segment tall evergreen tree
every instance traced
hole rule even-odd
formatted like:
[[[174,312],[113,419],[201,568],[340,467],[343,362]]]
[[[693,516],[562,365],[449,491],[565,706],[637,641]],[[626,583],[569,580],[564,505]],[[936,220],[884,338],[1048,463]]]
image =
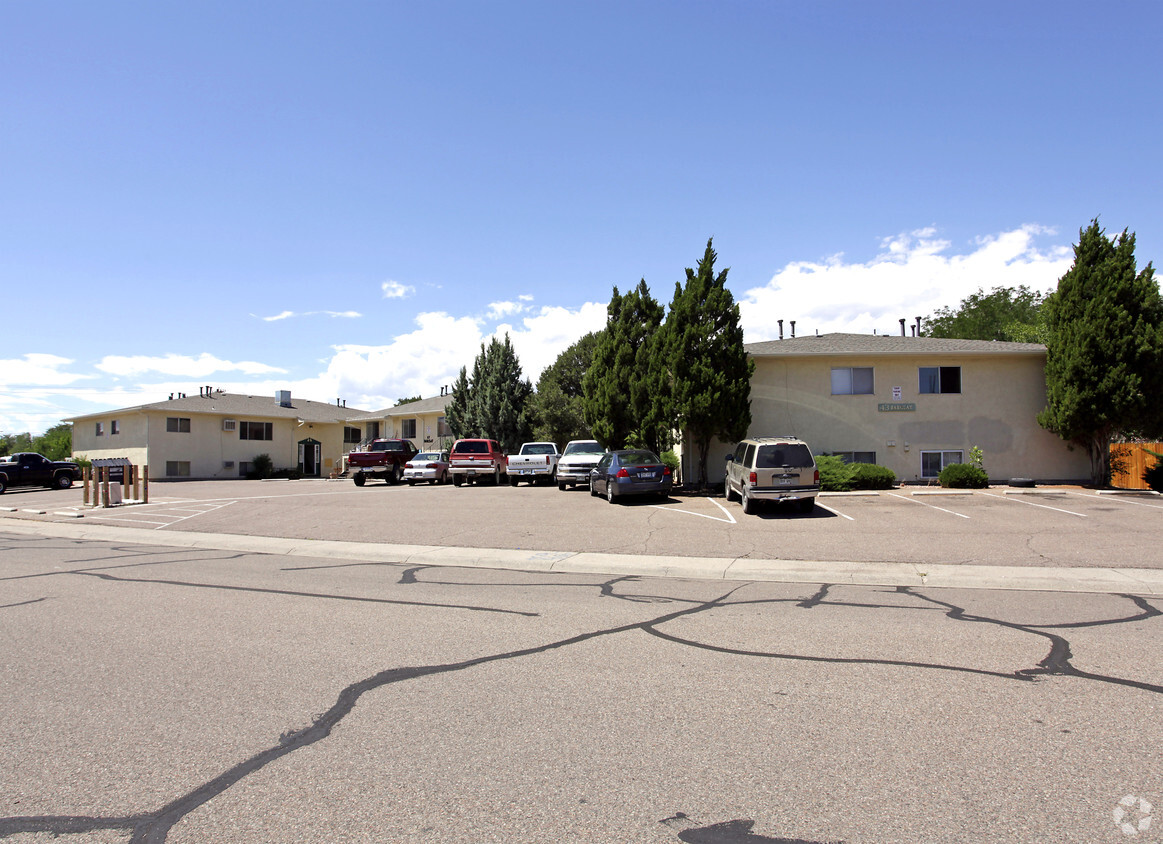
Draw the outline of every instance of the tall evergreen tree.
[[[608,449],[622,448],[632,437],[653,448],[658,448],[657,438],[649,428],[656,427],[649,414],[655,412],[646,405],[648,393],[644,386],[655,347],[652,343],[662,324],[664,309],[651,295],[643,278],[636,288],[623,296],[615,286],[607,311],[607,324],[595,343],[592,362],[583,379],[583,410],[586,423],[601,444]]]
[[[451,399],[446,406],[446,423],[455,438],[470,437],[476,435],[476,426],[470,414],[469,405],[470,387],[466,367],[462,367],[457,378],[452,387]]]
[[[1066,440],[1085,448],[1090,458],[1093,482],[1104,486],[1110,479],[1109,445],[1113,435],[1123,430],[1156,433],[1163,422],[1163,299],[1150,262],[1142,272],[1136,272],[1135,235],[1125,230],[1112,241],[1094,220],[1080,235],[1073,265],[1046,301],[1047,353],[1046,376],[1047,408],[1038,415],[1039,424]]]
[[[707,481],[707,457],[712,438],[730,441],[742,439],[751,425],[750,380],[755,366],[744,350],[739,308],[725,284],[728,269],[714,274],[716,254],[709,239],[705,252],[696,269],[687,268],[685,285],[677,283],[666,325],[666,357],[669,368],[673,406],[678,428],[689,436],[698,453],[698,482],[704,486]]]
[[[531,435],[527,406],[533,391],[530,382],[522,377],[522,370],[507,333],[503,342],[493,338],[486,349],[483,344],[478,367],[474,365],[474,378],[470,392],[470,410],[483,436],[497,440],[505,451],[515,450]]]

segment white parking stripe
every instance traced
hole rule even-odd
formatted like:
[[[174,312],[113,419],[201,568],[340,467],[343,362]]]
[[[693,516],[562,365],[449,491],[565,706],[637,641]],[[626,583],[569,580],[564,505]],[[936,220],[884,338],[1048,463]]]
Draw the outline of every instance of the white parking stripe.
[[[902,496],[898,494],[889,492],[888,495],[903,500],[918,504],[963,518],[968,519],[971,518],[967,515],[933,505],[910,497]]]
[[[1142,501],[1130,500],[1123,496],[1103,496],[1101,500],[1106,501],[1115,501],[1122,503],[1146,507],[1150,509],[1163,509],[1163,504],[1150,504]],[[1089,494],[1085,493],[1071,492],[1069,494],[1097,499],[1099,497],[1092,493]]]
[[[851,521],[855,521],[854,517],[850,516],[822,503],[817,496],[816,506],[817,506],[837,516],[842,517]]]
[[[988,497],[993,497],[997,499],[1015,502],[1063,513],[1070,515],[1086,518],[1086,514],[1076,512],[1027,501],[1017,497],[1007,496],[1000,496],[989,493],[980,493]]]
[[[658,509],[663,509],[668,511],[688,514],[726,523],[735,524],[737,523],[730,512],[726,510],[723,506],[713,499],[706,499],[718,507],[727,518],[720,518],[719,516],[706,514],[670,507],[666,505],[650,505]]]

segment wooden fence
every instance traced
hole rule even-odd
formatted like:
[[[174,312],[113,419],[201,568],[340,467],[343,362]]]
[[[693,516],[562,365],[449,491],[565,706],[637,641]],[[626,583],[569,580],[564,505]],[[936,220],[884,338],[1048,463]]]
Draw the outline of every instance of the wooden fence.
[[[1163,443],[1118,443],[1110,445],[1111,467],[1111,483],[1113,487],[1128,489],[1150,489],[1142,479],[1143,471],[1155,465],[1156,458],[1147,452],[1152,451],[1163,454]]]

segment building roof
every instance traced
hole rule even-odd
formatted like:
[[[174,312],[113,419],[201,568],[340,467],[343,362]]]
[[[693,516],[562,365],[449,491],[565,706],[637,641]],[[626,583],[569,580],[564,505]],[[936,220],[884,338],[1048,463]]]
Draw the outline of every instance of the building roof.
[[[444,413],[447,406],[452,400],[452,395],[448,394],[414,401],[373,412],[367,414],[362,418],[376,418],[417,415],[428,413]]]
[[[1047,348],[1042,344],[902,336],[887,334],[879,335],[833,333],[821,335],[812,335],[746,344],[744,348],[749,355],[757,357],[773,356],[848,355],[911,355],[920,354],[993,355],[998,354],[1044,356]]]
[[[144,412],[163,412],[177,414],[209,414],[226,417],[251,417],[286,418],[315,423],[337,423],[366,418],[375,418],[372,413],[334,404],[291,398],[288,406],[281,406],[278,395],[260,396],[233,394],[215,390],[195,396],[184,396],[164,401],[72,417],[64,421],[73,422],[97,417]]]

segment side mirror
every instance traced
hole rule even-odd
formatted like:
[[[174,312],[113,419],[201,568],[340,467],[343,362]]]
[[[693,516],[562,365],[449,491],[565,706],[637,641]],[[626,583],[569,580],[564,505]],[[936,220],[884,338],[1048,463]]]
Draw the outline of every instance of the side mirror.
[[[725,458],[726,462],[733,462],[734,460],[733,453],[729,453]]]

